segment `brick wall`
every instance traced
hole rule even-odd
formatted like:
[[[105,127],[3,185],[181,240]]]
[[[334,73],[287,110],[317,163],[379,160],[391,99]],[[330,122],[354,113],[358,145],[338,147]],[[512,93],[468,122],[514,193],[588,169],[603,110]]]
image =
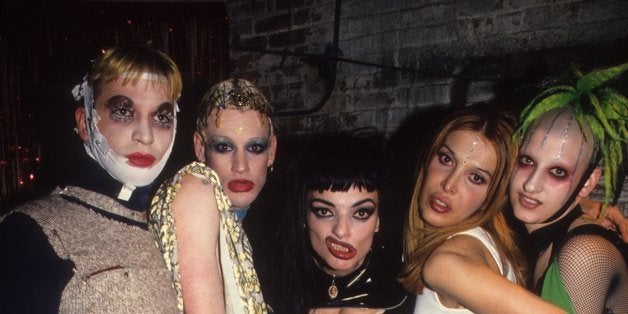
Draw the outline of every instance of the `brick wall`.
[[[337,52],[334,48],[336,2],[331,0],[227,0],[226,4],[230,17],[231,64],[233,74],[248,78],[257,83],[273,101],[278,115],[276,122],[279,134],[293,134],[374,126],[392,136],[412,120],[408,118],[419,110],[435,106],[452,107],[485,100],[502,102],[517,108],[530,98],[526,88],[539,82],[542,78],[560,73],[573,63],[586,70],[628,61],[628,1],[538,0],[449,0],[341,0],[337,32]],[[624,211],[628,215],[628,195],[623,197]],[[303,114],[320,103],[323,108]],[[325,97],[327,85],[332,86],[327,101]],[[342,58],[337,63],[324,56]]]

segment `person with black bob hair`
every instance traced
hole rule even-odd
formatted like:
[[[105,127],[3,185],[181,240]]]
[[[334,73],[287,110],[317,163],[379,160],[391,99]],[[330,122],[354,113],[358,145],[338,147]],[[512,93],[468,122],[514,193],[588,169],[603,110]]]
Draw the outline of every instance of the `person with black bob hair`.
[[[299,144],[303,147],[291,163],[287,172],[287,186],[290,192],[276,232],[274,265],[279,269],[278,279],[270,289],[269,302],[277,313],[296,313],[339,312],[347,308],[364,313],[379,313],[390,310],[400,310],[406,303],[407,295],[395,278],[400,259],[384,255],[384,247],[378,239],[385,226],[380,221],[381,197],[387,181],[383,148],[384,141],[381,135],[369,132],[360,134],[337,133],[314,135]]]

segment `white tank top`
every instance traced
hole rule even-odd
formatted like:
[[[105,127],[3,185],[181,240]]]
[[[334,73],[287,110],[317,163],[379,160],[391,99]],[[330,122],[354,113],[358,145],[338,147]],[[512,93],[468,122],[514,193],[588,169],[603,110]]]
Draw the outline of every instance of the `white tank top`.
[[[440,301],[436,292],[424,286],[422,294],[417,295],[414,311],[415,314],[422,313],[420,314],[428,313],[433,314],[444,313],[474,313],[469,310],[462,308],[450,308],[443,305]],[[450,238],[459,235],[468,235],[476,238],[481,241],[490,253],[495,261],[502,275],[512,282],[516,282],[516,278],[511,264],[507,261],[506,266],[502,264],[494,243],[490,234],[480,227],[476,227],[472,229],[457,233],[449,237]]]

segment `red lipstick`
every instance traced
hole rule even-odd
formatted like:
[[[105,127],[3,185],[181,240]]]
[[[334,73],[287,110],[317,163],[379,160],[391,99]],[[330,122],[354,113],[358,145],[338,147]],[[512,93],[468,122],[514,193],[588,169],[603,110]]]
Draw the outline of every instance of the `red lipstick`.
[[[239,180],[233,180],[229,182],[227,186],[228,186],[229,190],[239,193],[247,192],[253,189],[254,185],[255,184],[251,181],[242,179],[237,179]]]
[[[151,166],[155,161],[155,157],[149,154],[145,154],[141,153],[137,152],[139,153],[133,153],[126,156],[128,158],[128,162],[133,166],[141,168],[146,168]]]
[[[331,254],[335,257],[339,259],[348,260],[353,258],[356,256],[357,252],[355,248],[348,244],[334,239],[328,236],[325,241],[328,249]]]

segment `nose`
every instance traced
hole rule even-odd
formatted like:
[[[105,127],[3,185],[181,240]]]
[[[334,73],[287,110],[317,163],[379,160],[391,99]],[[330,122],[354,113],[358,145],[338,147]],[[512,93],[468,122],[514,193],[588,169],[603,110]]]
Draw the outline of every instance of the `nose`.
[[[534,170],[526,179],[523,185],[524,191],[531,193],[534,193],[542,191],[543,187],[543,180],[540,171]]]
[[[341,217],[339,217],[335,223],[332,232],[340,239],[341,239],[349,235],[350,231],[350,223],[349,218]]]
[[[151,122],[146,119],[139,119],[137,124],[133,131],[132,138],[135,141],[137,141],[145,145],[149,145],[149,144],[153,143],[154,139],[153,135],[153,131],[151,127]]]
[[[443,180],[442,179],[441,185],[444,191],[448,193],[455,193],[457,190],[458,181],[460,176],[457,171],[453,171],[449,173],[448,173]]]
[[[242,150],[236,150],[234,157],[232,168],[233,171],[237,173],[244,173],[248,171],[249,167],[247,158],[246,153]]]

